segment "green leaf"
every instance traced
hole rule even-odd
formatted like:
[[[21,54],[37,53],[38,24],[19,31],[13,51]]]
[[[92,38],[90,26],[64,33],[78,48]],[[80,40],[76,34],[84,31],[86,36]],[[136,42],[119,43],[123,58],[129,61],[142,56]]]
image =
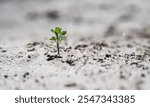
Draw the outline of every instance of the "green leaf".
[[[49,40],[56,41],[56,38],[54,36],[49,39]]]
[[[63,31],[62,30],[61,35],[65,35],[67,32],[68,31]]]
[[[51,28],[51,32],[55,33],[56,32],[52,29]]]
[[[61,34],[58,39],[59,43],[61,43],[61,42],[64,38],[63,34],[62,36]]]
[[[57,27],[55,27],[55,33],[60,34],[60,33],[62,29],[63,28]]]

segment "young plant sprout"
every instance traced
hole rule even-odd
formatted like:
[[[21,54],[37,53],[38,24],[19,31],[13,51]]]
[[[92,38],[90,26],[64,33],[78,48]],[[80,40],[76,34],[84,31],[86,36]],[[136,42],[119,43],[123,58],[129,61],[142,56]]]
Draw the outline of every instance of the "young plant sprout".
[[[52,36],[50,39],[50,40],[55,42],[56,43],[57,51],[58,56],[60,56],[60,48],[59,50],[60,47],[59,46],[61,42],[64,38],[65,36],[64,35],[68,32],[66,31],[62,31],[62,28],[58,27],[53,28],[55,29],[51,29],[51,32],[55,34],[55,36]]]

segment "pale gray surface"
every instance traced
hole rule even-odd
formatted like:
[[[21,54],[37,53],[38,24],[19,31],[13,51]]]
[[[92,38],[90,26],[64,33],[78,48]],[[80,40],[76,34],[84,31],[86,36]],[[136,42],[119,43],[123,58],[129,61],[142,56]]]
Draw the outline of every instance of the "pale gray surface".
[[[0,89],[150,89],[150,20],[150,1],[148,0],[75,0],[0,0]],[[61,45],[61,56],[64,57],[47,61],[47,55],[56,55],[56,50],[48,39],[53,35],[49,30],[55,26],[59,26],[68,31],[67,38]]]

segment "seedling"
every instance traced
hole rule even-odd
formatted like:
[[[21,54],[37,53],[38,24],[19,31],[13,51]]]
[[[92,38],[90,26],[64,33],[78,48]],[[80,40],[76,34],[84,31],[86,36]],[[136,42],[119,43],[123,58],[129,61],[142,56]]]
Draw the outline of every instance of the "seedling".
[[[51,32],[55,34],[55,36],[52,36],[50,39],[50,40],[55,42],[56,43],[57,51],[58,56],[60,56],[60,47],[59,46],[61,42],[64,38],[65,36],[64,35],[68,32],[66,31],[62,31],[62,28],[58,27],[53,28],[55,29],[51,29]]]

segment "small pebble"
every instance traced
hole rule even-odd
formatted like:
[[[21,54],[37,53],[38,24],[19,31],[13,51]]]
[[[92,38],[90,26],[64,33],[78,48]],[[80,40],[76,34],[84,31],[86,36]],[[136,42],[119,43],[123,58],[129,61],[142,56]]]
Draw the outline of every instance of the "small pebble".
[[[2,52],[7,52],[7,50],[2,50]]]
[[[72,83],[70,84],[66,84],[65,87],[73,87],[77,86],[76,83]]]
[[[23,76],[23,78],[26,78],[29,74],[29,72],[26,72]]]
[[[36,81],[34,82],[39,83],[39,80],[37,79],[34,80]]]
[[[31,58],[30,54],[29,56],[28,54],[28,58]]]
[[[106,54],[105,57],[107,57],[107,58],[112,56],[110,54]]]
[[[145,73],[144,75],[142,72],[141,77],[145,77]]]
[[[4,75],[4,78],[7,79],[8,77],[8,75]]]
[[[35,50],[35,48],[30,48],[26,50],[30,52]]]

